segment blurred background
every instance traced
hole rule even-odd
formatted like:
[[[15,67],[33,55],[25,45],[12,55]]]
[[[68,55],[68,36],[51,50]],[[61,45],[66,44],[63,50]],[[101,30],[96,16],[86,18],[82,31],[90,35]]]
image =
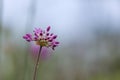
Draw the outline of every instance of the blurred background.
[[[33,71],[36,58],[34,55],[38,51],[32,51],[37,49],[33,47],[36,44],[27,42],[21,37],[27,33],[31,33],[35,27],[40,27],[43,29],[50,25],[52,29],[51,31],[58,35],[58,40],[60,43],[59,47],[57,47],[55,51],[49,52],[52,55],[40,61],[40,63],[38,71],[37,80],[120,80],[120,0],[0,0],[0,80],[32,80],[33,75]]]

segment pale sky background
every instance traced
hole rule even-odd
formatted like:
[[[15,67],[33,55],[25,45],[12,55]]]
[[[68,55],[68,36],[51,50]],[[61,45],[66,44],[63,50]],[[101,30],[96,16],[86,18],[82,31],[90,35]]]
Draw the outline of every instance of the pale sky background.
[[[120,29],[120,7],[120,1],[118,0],[90,0],[92,1],[86,0],[36,0],[37,2],[36,6],[35,4],[36,10],[35,18],[33,20],[33,27],[30,29],[28,30],[32,30],[35,27],[43,27],[44,29],[49,25],[53,26],[52,27],[52,31],[53,31],[60,36],[60,40],[62,40],[66,42],[71,40],[75,40],[78,41],[86,38],[86,40],[92,36],[91,32],[93,28],[97,27],[99,26],[95,26],[96,24],[98,25],[100,24],[105,25],[109,23],[111,24],[109,25],[114,25],[114,28],[119,29]],[[3,22],[3,25],[12,25],[10,26],[5,26],[7,27],[11,27],[16,35],[22,35],[21,32],[24,31],[25,31],[26,21],[30,7],[30,1],[32,0],[4,0]],[[28,31],[31,32],[33,31]],[[27,28],[29,28],[28,26]]]

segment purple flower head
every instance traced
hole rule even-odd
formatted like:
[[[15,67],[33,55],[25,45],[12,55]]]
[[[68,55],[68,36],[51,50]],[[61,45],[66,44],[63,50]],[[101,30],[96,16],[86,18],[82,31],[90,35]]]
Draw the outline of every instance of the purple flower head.
[[[54,33],[49,33],[51,27],[49,25],[46,30],[42,30],[41,28],[35,28],[35,30],[33,30],[34,35],[32,36],[31,34],[27,34],[24,36],[23,37],[26,41],[30,42],[31,41],[35,41],[37,45],[39,45],[43,47],[51,47],[54,51],[54,48],[58,46],[60,44],[58,43],[60,42],[56,41],[57,35],[52,34]]]

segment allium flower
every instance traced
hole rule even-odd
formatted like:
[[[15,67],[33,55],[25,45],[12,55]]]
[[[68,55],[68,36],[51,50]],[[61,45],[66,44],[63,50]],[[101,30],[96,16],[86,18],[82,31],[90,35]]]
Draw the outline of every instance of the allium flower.
[[[37,69],[38,67],[40,56],[45,56],[40,53],[42,53],[42,49],[45,49],[42,47],[48,48],[46,47],[51,47],[54,51],[54,48],[58,46],[59,42],[56,41],[57,35],[52,34],[54,33],[49,33],[50,29],[50,26],[48,26],[46,30],[42,30],[41,28],[35,28],[35,30],[33,30],[34,35],[30,34],[25,34],[27,35],[23,36],[24,39],[29,42],[33,41],[37,42],[35,43],[40,46],[39,48],[39,52],[37,57],[37,61],[36,61],[34,73],[33,78],[33,80],[36,80]]]
[[[30,34],[25,34],[27,35],[23,36],[24,39],[29,42],[34,41],[35,41],[37,45],[39,45],[43,47],[50,47],[54,50],[55,47],[58,46],[59,42],[56,41],[57,35],[52,34],[54,33],[49,33],[51,27],[49,25],[46,30],[42,30],[41,28],[35,28],[35,30],[33,30],[34,35]]]

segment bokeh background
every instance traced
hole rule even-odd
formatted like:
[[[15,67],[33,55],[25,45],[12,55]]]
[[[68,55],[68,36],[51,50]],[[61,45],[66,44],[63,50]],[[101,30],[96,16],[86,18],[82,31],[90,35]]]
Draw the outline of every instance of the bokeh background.
[[[55,51],[50,51],[51,55],[48,57],[41,60],[39,65],[38,74],[37,76],[38,80],[120,80],[120,0],[0,0],[0,80],[32,80],[33,75],[33,71],[36,58],[34,53],[36,52],[33,47],[36,44],[27,42],[21,37],[26,33],[31,33],[35,27],[40,27],[44,29],[50,25],[52,29],[51,31],[58,35],[58,41],[60,41],[60,45],[56,49]]]

